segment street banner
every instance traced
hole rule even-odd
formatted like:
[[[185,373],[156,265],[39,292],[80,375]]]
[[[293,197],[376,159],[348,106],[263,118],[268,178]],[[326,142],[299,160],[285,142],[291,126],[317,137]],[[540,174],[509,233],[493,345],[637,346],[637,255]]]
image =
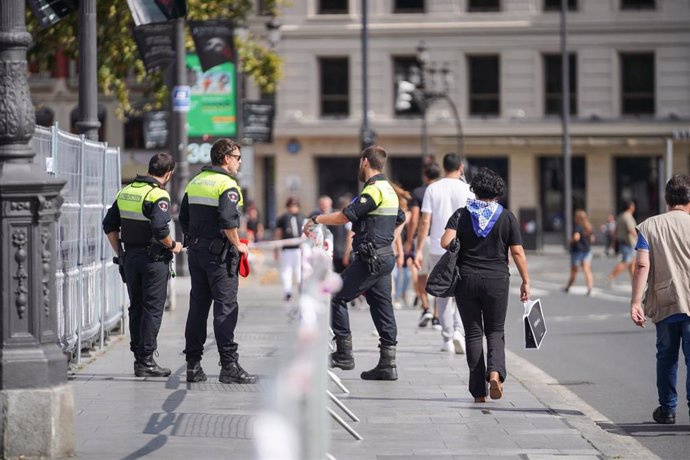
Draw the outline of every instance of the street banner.
[[[275,109],[275,105],[273,101],[244,101],[242,108],[243,127],[242,134],[244,139],[250,140],[254,143],[273,143],[273,128]]]
[[[157,69],[165,69],[169,64],[175,60],[174,22],[163,22],[163,23],[139,25],[134,27],[133,33],[142,60],[148,73]]]
[[[30,6],[34,14],[37,18],[41,27],[46,28],[51,26],[78,9],[78,0],[28,0]]]
[[[148,24],[166,22],[168,19],[155,0],[127,0],[135,25],[138,26]]]
[[[188,21],[190,29],[195,45],[197,54],[199,58],[202,70],[206,71],[220,64],[234,61],[235,54],[233,38],[233,30],[232,23],[227,20],[208,20],[206,21]]]
[[[186,0],[154,0],[156,4],[166,17],[168,19],[174,19],[186,16],[187,10]]]
[[[191,87],[191,101],[187,119],[188,123],[188,137],[233,137],[237,135],[237,111],[235,91],[235,67],[233,63],[227,62],[216,66],[206,71],[202,70],[198,55],[188,54],[186,58],[186,64],[189,69],[196,74],[196,78],[190,79],[195,82]]]
[[[156,149],[166,147],[168,134],[168,111],[153,111],[151,112],[145,112],[143,116],[143,129],[144,145],[146,149]]]

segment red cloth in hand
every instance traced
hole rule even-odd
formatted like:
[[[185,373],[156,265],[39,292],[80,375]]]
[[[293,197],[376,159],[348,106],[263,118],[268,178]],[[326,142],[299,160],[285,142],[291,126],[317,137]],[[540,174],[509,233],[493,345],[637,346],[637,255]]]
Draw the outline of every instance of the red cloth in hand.
[[[247,255],[241,252],[240,257],[239,268],[239,272],[240,276],[244,277],[248,277],[250,273],[250,268]],[[240,242],[244,244],[248,244],[248,239],[240,239]]]

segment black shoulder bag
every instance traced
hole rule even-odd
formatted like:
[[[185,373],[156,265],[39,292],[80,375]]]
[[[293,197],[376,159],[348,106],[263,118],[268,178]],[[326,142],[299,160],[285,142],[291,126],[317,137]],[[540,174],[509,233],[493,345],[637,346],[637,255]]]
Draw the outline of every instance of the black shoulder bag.
[[[457,237],[450,243],[448,248],[433,268],[427,279],[425,291],[432,296],[443,298],[454,297],[458,281],[460,280],[459,268],[457,264],[460,247],[459,239]]]

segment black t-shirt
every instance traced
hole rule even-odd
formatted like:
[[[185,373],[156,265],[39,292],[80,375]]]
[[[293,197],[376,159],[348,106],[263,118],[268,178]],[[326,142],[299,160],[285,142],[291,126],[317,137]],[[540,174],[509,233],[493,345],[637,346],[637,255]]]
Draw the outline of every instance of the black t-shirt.
[[[494,226],[486,237],[480,237],[475,234],[470,213],[465,208],[460,208],[450,217],[446,226],[447,229],[456,229],[460,244],[460,250],[458,261],[461,275],[474,273],[489,274],[509,274],[508,263],[508,250],[511,245],[522,245],[521,236],[517,219],[509,210],[503,209]]]
[[[576,224],[573,229],[573,233],[579,233],[580,237],[579,241],[571,244],[571,252],[581,252],[586,253],[591,250],[590,234],[586,234],[583,226]]]
[[[300,237],[305,219],[304,215],[300,213],[293,214],[291,213],[285,213],[279,217],[276,223],[276,228],[282,229],[282,239],[288,239]],[[287,249],[299,247],[299,245],[294,245],[292,246],[282,248]]]
[[[421,208],[423,202],[424,194],[428,186],[429,185],[423,185],[418,187],[413,190],[411,195],[411,199],[408,203],[409,208],[417,207]]]

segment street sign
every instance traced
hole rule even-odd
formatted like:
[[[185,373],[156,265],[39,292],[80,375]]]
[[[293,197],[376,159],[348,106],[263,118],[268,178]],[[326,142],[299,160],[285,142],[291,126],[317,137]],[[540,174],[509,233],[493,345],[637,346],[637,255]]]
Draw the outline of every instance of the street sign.
[[[172,96],[172,103],[174,112],[188,112],[190,109],[191,94],[191,90],[189,86],[185,85],[182,85],[173,87]]]
[[[275,109],[274,101],[245,101],[243,104],[243,138],[250,140],[254,143],[273,143],[273,125]]]

